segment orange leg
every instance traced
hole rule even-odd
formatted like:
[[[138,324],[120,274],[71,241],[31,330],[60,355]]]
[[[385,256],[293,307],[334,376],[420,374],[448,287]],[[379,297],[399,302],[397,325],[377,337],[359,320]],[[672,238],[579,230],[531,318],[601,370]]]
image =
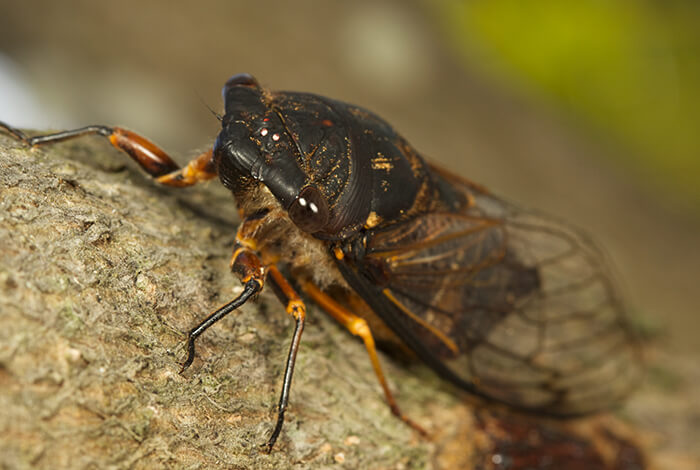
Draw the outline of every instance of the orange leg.
[[[193,185],[200,182],[209,180],[217,176],[213,161],[213,154],[211,149],[194,158],[183,168],[171,172],[156,178],[156,181],[161,184],[177,187],[185,187]]]
[[[189,186],[212,178],[216,176],[216,170],[214,166],[212,151],[205,152],[194,159],[184,168],[180,168],[167,153],[144,137],[122,128],[97,125],[92,125],[77,129],[42,135],[28,136],[21,131],[0,121],[0,128],[5,130],[17,139],[32,147],[56,143],[80,137],[86,135],[99,135],[107,138],[113,146],[127,154],[161,184],[179,187]]]
[[[257,233],[258,229],[264,224],[265,218],[269,212],[266,208],[252,215],[244,216],[242,215],[243,219],[238,227],[236,237],[236,243],[241,246],[254,250],[258,250]],[[269,260],[267,264],[271,264]]]
[[[308,282],[302,283],[302,289],[324,310],[346,328],[354,335],[358,336],[363,340],[376,375],[384,392],[388,404],[393,414],[399,418],[422,435],[427,437],[427,432],[420,426],[402,413],[397,404],[389,387],[380,364],[373,336],[366,320],[352,313],[338,303],[313,284]]]
[[[278,405],[278,413],[275,427],[268,441],[264,446],[265,450],[269,453],[274,445],[281,431],[288,402],[294,368],[297,354],[304,327],[306,314],[306,307],[294,289],[275,266],[271,265],[268,269],[269,275],[269,281],[278,297],[286,306],[287,313],[295,319],[296,323],[294,332],[287,359],[282,390]]]

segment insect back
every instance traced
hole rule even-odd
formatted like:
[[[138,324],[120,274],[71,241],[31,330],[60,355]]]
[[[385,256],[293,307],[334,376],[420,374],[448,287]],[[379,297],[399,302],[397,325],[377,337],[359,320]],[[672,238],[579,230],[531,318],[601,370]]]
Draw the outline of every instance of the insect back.
[[[386,122],[364,109],[310,93],[286,92],[266,92],[255,83],[231,79],[224,90],[226,109],[222,131],[215,146],[220,176],[224,184],[231,189],[239,202],[245,207],[248,197],[245,192],[258,182],[268,188],[298,227],[320,239],[329,240],[345,240],[365,226],[374,226],[383,221],[396,221],[410,212],[421,189],[425,189],[430,177],[420,157],[414,152],[406,152],[410,147]]]

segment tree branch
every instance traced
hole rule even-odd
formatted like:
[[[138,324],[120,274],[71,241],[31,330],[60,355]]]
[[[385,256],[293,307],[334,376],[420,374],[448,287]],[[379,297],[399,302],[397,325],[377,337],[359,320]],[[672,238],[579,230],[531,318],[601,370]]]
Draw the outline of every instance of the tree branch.
[[[100,138],[90,138],[32,151],[0,133],[0,465],[4,468],[323,468],[342,463],[345,468],[523,468],[546,457],[566,469],[571,462],[583,462],[587,468],[642,468],[644,459],[625,428],[608,415],[572,423],[553,423],[467,403],[467,398],[420,365],[402,366],[382,356],[391,385],[405,414],[429,430],[431,438],[425,441],[389,412],[362,344],[311,305],[301,345],[285,427],[271,456],[259,451],[272,429],[285,358],[294,325],[275,298],[264,291],[257,303],[245,305],[205,333],[198,341],[197,359],[184,375],[177,374],[184,357],[184,334],[208,313],[237,294],[240,284],[227,270],[236,227],[235,208],[230,196],[219,183],[185,190],[158,188]],[[606,443],[607,455],[600,447],[601,438]]]

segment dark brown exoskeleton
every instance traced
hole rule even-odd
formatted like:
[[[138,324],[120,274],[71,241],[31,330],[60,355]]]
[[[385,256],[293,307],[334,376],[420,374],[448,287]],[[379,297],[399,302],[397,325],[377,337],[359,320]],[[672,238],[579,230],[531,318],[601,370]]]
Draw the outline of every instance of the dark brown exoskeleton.
[[[250,299],[269,281],[296,323],[285,372],[276,425],[266,445],[269,451],[281,432],[296,356],[304,326],[306,307],[283,271],[300,290],[363,341],[392,412],[418,431],[424,431],[401,413],[388,387],[379,362],[370,325],[386,338],[400,341],[444,378],[477,395],[522,409],[554,416],[576,416],[609,407],[624,396],[639,373],[636,342],[623,316],[623,310],[602,255],[584,235],[548,217],[511,206],[479,186],[426,162],[389,124],[364,109],[313,94],[266,91],[250,75],[236,75],[224,87],[225,112],[220,133],[212,149],[180,169],[165,152],[141,136],[118,127],[96,126],[32,137],[1,122],[0,127],[31,146],[57,142],[88,134],[100,134],[126,153],[161,184],[185,187],[217,176],[232,191],[242,217],[230,266],[245,286],[242,293],[189,332],[184,370],[194,361],[196,339],[211,325]]]

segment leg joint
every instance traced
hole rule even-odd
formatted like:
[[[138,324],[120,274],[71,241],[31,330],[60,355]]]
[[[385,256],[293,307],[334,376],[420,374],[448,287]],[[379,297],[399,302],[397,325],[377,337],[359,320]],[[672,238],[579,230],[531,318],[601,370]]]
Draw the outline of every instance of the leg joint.
[[[371,331],[367,322],[364,318],[358,317],[354,317],[347,325],[348,330],[354,335],[362,337],[363,339],[368,338],[372,338]]]
[[[290,315],[297,320],[305,318],[306,314],[306,309],[305,305],[302,300],[298,299],[291,299],[287,304],[286,308],[286,312]]]
[[[266,269],[257,255],[247,248],[243,247],[239,247],[234,252],[231,261],[231,269],[239,278],[244,284],[252,280],[258,283],[261,288],[262,288],[264,281]]]

